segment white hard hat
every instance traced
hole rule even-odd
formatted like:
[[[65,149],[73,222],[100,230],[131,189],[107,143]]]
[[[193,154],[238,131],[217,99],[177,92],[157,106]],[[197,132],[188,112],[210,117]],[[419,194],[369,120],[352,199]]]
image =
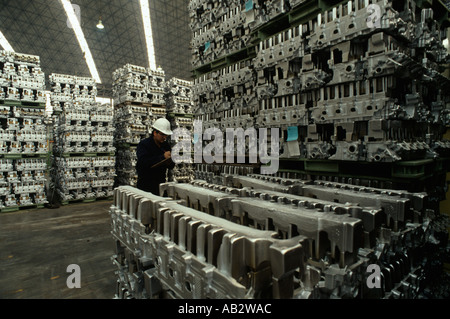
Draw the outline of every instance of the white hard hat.
[[[166,135],[172,135],[171,127],[170,123],[167,119],[163,118],[159,118],[153,123],[152,128]]]

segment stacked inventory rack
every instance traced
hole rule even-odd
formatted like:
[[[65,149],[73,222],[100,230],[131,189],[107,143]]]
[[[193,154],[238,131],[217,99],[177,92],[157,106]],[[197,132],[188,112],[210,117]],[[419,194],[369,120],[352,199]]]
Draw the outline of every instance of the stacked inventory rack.
[[[135,169],[136,161],[136,147],[140,140],[148,136],[152,124],[157,118],[166,117],[165,98],[165,76],[164,71],[160,69],[154,70],[144,67],[127,64],[113,72],[114,121],[115,130],[114,140],[117,151],[116,172],[117,170],[116,185],[130,185],[135,186],[137,181],[137,177]]]
[[[235,166],[224,161],[196,165],[196,180],[186,183],[165,183],[160,186],[160,197],[129,187],[117,187],[110,211],[112,232],[117,248],[112,260],[118,267],[117,297],[125,298],[447,298],[450,285],[449,275],[443,271],[443,264],[449,260],[448,232],[449,218],[438,210],[448,168],[449,145],[442,137],[448,123],[449,80],[440,74],[449,57],[442,43],[448,23],[448,11],[440,2],[355,0],[338,3],[331,1],[226,1],[190,0],[189,7],[191,19],[194,80],[192,99],[194,117],[202,123],[204,129],[277,128],[281,147],[279,172],[272,175],[248,174],[263,167],[248,160]]]
[[[116,252],[112,259],[118,270],[116,297],[121,298],[229,298],[233,299],[272,298],[314,299],[361,298],[443,298],[450,288],[449,276],[442,273],[442,265],[448,257],[448,233],[444,216],[437,216],[426,207],[427,194],[362,187],[337,183],[280,178],[254,174],[249,176],[223,175],[221,185],[198,180],[187,183],[165,183],[160,186],[161,197],[129,186],[122,186],[115,189],[113,204],[110,208],[112,234],[116,245]],[[374,270],[368,266],[378,268],[380,282],[374,285]]]
[[[1,165],[0,172],[0,207],[1,211],[9,211],[16,210],[22,207],[42,207],[47,201],[46,186],[47,158],[48,154],[47,133],[44,116],[45,102],[45,76],[40,67],[40,60],[39,56],[4,51],[0,51],[0,157]]]
[[[76,200],[92,201],[98,198],[109,198],[112,194],[115,175],[115,149],[114,142],[113,109],[111,105],[94,102],[97,93],[95,81],[90,78],[59,74],[50,74],[50,82],[52,86],[51,103],[55,112],[54,125],[53,166],[52,175],[55,189],[63,205],[71,201]]]
[[[280,128],[280,164],[279,175],[333,179],[374,183],[383,187],[408,188],[415,191],[427,188],[434,184],[445,185],[445,171],[448,165],[449,142],[442,139],[448,124],[449,80],[441,75],[448,60],[447,49],[442,45],[449,11],[438,4],[424,8],[412,0],[393,3],[381,1],[353,1],[320,7],[311,1],[285,1],[247,2],[231,1],[226,7],[223,2],[190,1],[194,76],[193,96],[196,118],[217,127],[231,127]],[[377,19],[367,22],[366,18],[371,13]],[[412,182],[418,178],[422,179],[420,185]],[[205,165],[199,165],[199,171],[204,169]]]
[[[166,84],[165,97],[166,101],[167,117],[170,121],[172,130],[178,129],[179,136],[172,135],[171,138],[172,147],[177,144],[183,142],[192,143],[193,128],[192,99],[192,82],[177,78],[171,78]],[[191,160],[190,162],[181,162],[176,165],[173,170],[169,170],[168,181],[188,182],[194,178],[194,166]]]

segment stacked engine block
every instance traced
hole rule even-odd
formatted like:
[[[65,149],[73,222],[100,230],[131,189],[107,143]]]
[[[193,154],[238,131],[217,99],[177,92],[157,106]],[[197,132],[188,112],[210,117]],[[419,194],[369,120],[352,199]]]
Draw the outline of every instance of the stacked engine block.
[[[447,49],[441,44],[446,35],[442,14],[436,9],[421,7],[414,1],[350,1],[322,10],[310,1],[222,1],[192,0],[189,5],[191,17],[193,65],[195,76],[193,91],[194,114],[208,126],[225,127],[280,127],[282,156],[286,158],[324,159],[375,162],[390,162],[448,156],[448,143],[442,137],[449,119],[447,108],[449,80],[441,75],[448,61]]]
[[[149,135],[152,123],[158,118],[162,117],[166,117],[166,101],[165,96],[166,84],[164,71],[160,69],[156,70],[130,64],[126,64],[121,68],[117,69],[113,74],[114,118],[114,123],[115,131],[114,140],[117,150],[117,159],[116,168],[117,172],[116,185],[130,185],[135,186],[137,181],[137,177],[135,169],[136,161],[136,148],[138,143]]]
[[[47,138],[47,128],[45,124],[45,76],[41,69],[39,56],[4,51],[0,51],[0,189],[0,211],[10,211],[23,207],[40,206],[47,203],[46,186],[47,158],[48,149]]]
[[[111,105],[96,102],[97,89],[94,79],[62,74],[50,74],[50,82],[52,86],[51,99],[51,104],[53,108],[53,135],[54,139],[53,152],[53,165],[51,174],[55,190],[63,204],[73,200],[93,200],[112,196],[115,179],[115,154],[113,116],[113,109]]]
[[[46,183],[47,161],[46,156],[35,156],[5,155],[0,160],[0,208],[4,211],[14,210],[20,207],[35,206],[42,207],[42,205],[47,203]]]
[[[133,102],[150,103],[158,105],[164,105],[165,72],[159,68],[156,70],[130,64],[127,64],[113,72],[113,98],[116,105],[126,102]]]
[[[427,208],[427,196],[423,193],[367,188],[346,184],[271,177],[255,174],[250,176],[223,175],[221,184],[208,183],[204,180],[195,180],[190,183],[165,183],[160,186],[161,197],[126,186],[116,188],[110,212],[112,229],[116,252],[112,259],[117,266],[117,298],[293,298],[297,299],[336,298],[438,298],[446,292],[439,283],[442,278],[442,264],[448,254],[448,219],[438,215]],[[371,272],[369,266],[380,268],[379,286],[374,287],[369,284]]]
[[[0,50],[0,62],[2,67],[0,69],[0,100],[18,101],[22,101],[42,103],[46,103],[45,90],[45,75],[40,66],[40,57],[38,56]]]
[[[166,99],[167,117],[170,121],[172,130],[183,130],[183,134],[178,134],[176,133],[170,137],[170,142],[172,147],[176,144],[185,141],[188,143],[192,143],[193,125],[193,118],[192,109],[193,105],[192,98],[192,82],[177,78],[173,78],[166,82],[165,99]],[[184,182],[188,182],[194,178],[194,164],[192,163],[178,163],[173,169],[168,172],[168,181]]]

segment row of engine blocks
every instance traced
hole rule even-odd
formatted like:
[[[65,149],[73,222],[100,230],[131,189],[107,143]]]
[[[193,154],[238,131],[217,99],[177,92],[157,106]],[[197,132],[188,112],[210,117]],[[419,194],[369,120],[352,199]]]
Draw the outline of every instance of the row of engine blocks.
[[[192,82],[173,77],[166,82],[163,69],[154,70],[131,64],[127,64],[115,71],[113,75],[114,111],[113,123],[115,128],[114,141],[117,148],[117,172],[116,185],[136,185],[137,177],[135,166],[137,160],[136,153],[136,147],[140,141],[151,134],[153,121],[164,116],[170,120],[172,130],[181,127],[192,129],[192,100],[191,96],[192,88]],[[194,174],[192,165],[186,164],[180,164],[170,171],[167,177],[169,180],[182,181],[191,180]]]
[[[29,55],[13,52],[4,51],[0,50],[0,100],[8,100],[44,103],[46,99],[45,94],[45,75],[40,66],[40,60],[39,56]]]
[[[437,275],[436,268],[429,274],[427,263],[436,263],[445,251],[448,241],[447,220],[427,208],[427,196],[423,193],[376,189],[345,184],[317,181],[313,182],[260,175],[240,176],[223,174],[221,185],[198,180],[187,183],[168,182],[160,185],[160,196],[138,190],[130,186],[120,186],[114,190],[114,199],[110,210],[112,233],[116,250],[112,259],[117,268],[117,298],[295,298],[303,299],[330,298],[420,298],[424,293],[427,283],[433,284],[433,275]],[[369,265],[380,267],[379,285],[371,285]]]
[[[54,112],[52,117],[54,121],[53,128],[53,136],[54,140],[53,147],[52,164],[50,175],[53,182],[54,194],[62,201],[80,200],[107,197],[112,196],[116,173],[115,166],[116,161],[115,156],[113,114],[112,105],[96,102],[97,90],[95,79],[64,74],[52,73],[49,77],[51,88],[50,100]]]
[[[210,1],[190,1],[194,66],[199,68],[218,61],[233,52],[225,50],[222,39],[229,31],[242,28],[246,33],[232,35],[238,43],[246,42],[239,49],[254,50],[254,56],[199,75],[194,81],[192,96],[196,118],[203,121],[204,126],[225,128],[270,127],[281,127],[281,135],[287,157],[315,158],[374,162],[419,159],[436,156],[448,156],[450,145],[441,139],[450,118],[447,110],[449,80],[441,74],[450,58],[442,42],[447,37],[446,30],[434,18],[437,14],[430,8],[419,8],[415,1],[384,1],[350,1],[324,11],[308,21],[262,39],[254,39],[263,20],[269,23],[272,16],[268,13],[287,14],[308,1],[247,1],[244,5],[237,1],[223,1],[214,4]],[[367,19],[371,12],[369,6],[378,8],[378,25],[374,26]],[[262,18],[248,20],[252,11]]]
[[[127,64],[122,67],[117,69],[113,72],[113,94],[114,104],[117,105],[127,102],[133,102],[148,103],[160,105],[164,105],[165,79],[165,71],[159,68],[155,70],[150,68],[147,68],[130,64]]]
[[[114,109],[113,121],[114,129],[114,136],[113,140],[117,150],[116,157],[116,185],[136,185],[137,177],[135,167],[137,159],[136,154],[136,146],[140,141],[148,136],[151,129],[151,126],[156,119],[166,116],[166,112],[164,96],[165,79],[163,70],[153,70],[143,67],[130,64],[127,64],[113,72],[113,87]]]
[[[68,103],[74,103],[76,108],[78,104],[89,103],[95,103],[95,98],[97,95],[97,87],[94,79],[89,77],[82,77],[73,75],[53,73],[49,75],[49,81],[51,85],[51,102],[54,111],[61,111],[61,104]]]
[[[0,153],[2,157],[0,161],[0,209],[48,204],[45,186],[46,182],[45,173],[47,169],[47,162],[45,156],[48,152],[46,125],[43,120],[44,116],[44,109],[41,104],[46,102],[45,87],[45,75],[41,68],[39,56],[11,52],[0,50],[0,101],[8,100],[8,105],[0,105]]]
[[[45,185],[46,181],[45,172],[47,168],[46,158],[34,158],[27,158],[5,159],[0,159],[0,208],[20,206],[24,206],[44,204],[48,202],[47,199]]]

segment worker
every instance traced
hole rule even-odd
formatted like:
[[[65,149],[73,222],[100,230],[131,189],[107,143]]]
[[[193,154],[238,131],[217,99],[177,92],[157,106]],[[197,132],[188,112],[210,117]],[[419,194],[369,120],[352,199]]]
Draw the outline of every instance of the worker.
[[[153,123],[151,136],[140,141],[137,147],[137,160],[136,169],[138,177],[137,182],[137,188],[154,194],[159,196],[159,184],[166,182],[166,177],[167,169],[171,169],[176,165],[171,159],[171,148],[166,138],[172,134],[169,121],[164,118],[159,118]]]

